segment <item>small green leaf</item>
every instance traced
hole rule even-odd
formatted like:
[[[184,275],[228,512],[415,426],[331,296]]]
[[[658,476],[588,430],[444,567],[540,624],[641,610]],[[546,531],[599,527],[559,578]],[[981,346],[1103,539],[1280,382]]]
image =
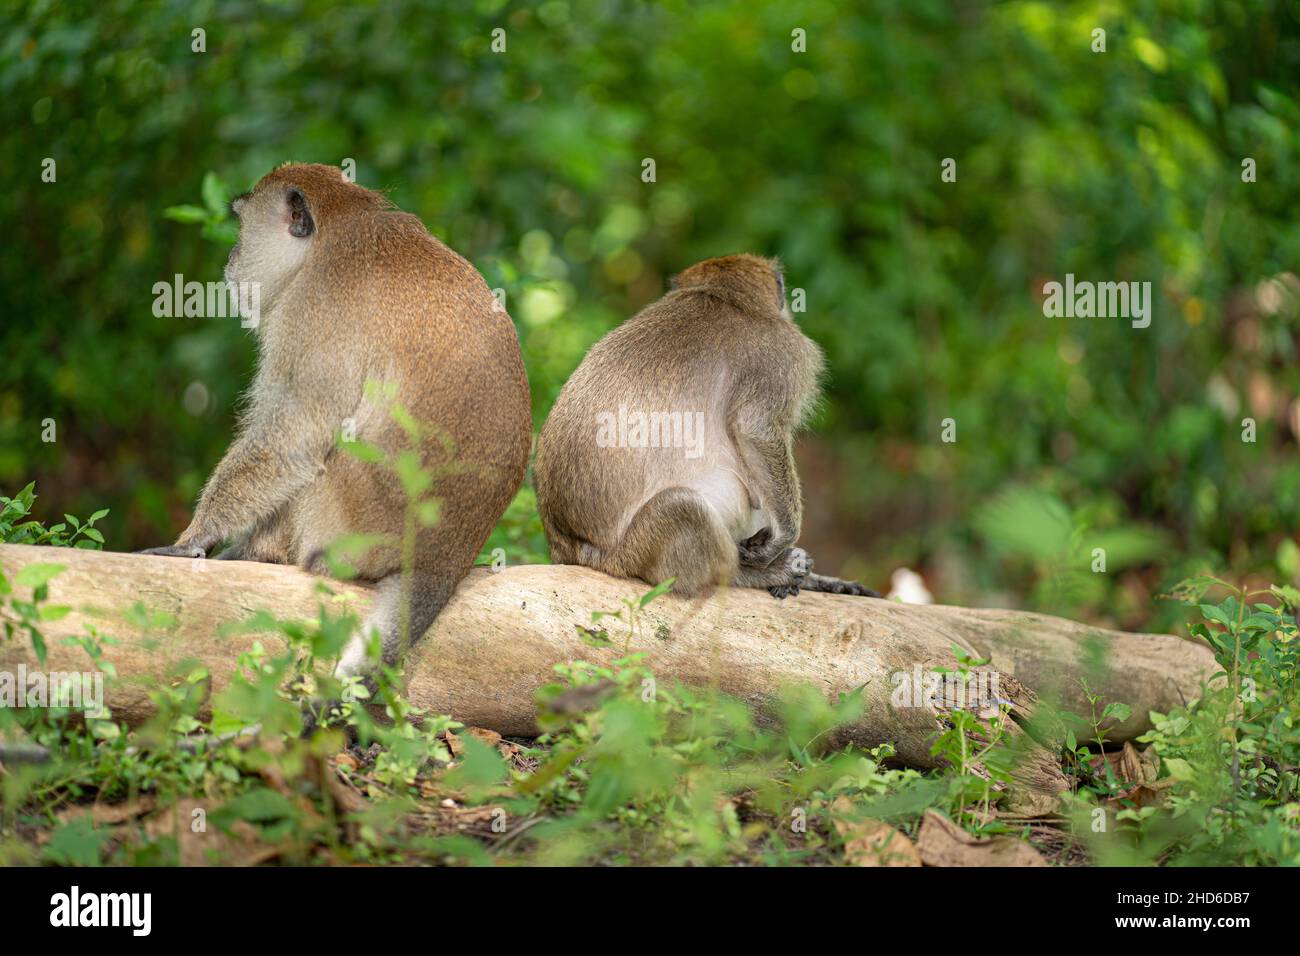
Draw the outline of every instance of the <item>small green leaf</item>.
[[[1132,713],[1132,709],[1128,705],[1121,702],[1113,702],[1107,704],[1103,711],[1103,717],[1110,717],[1121,723],[1127,721]]]
[[[201,195],[208,210],[218,219],[224,219],[227,214],[227,207],[229,200],[228,190],[220,178],[214,172],[209,172],[204,175],[201,187]]]
[[[1206,619],[1226,626],[1230,626],[1231,622],[1226,612],[1221,608],[1214,605],[1201,604],[1197,606]]]
[[[497,749],[484,743],[468,733],[458,736],[464,748],[463,756],[456,766],[446,774],[445,779],[450,787],[485,786],[499,783],[509,775],[509,769],[501,755]]]
[[[359,440],[352,441],[339,441],[339,447],[353,457],[361,461],[371,463],[379,463],[385,461],[386,453],[376,446]]]
[[[675,581],[675,577],[667,580],[657,585],[645,594],[639,600],[639,606],[643,608],[659,597],[668,592]]]
[[[597,648],[603,648],[612,646],[613,642],[609,637],[607,632],[603,629],[598,631],[586,628],[580,625],[575,625],[578,634],[583,643],[589,646]]]
[[[1217,585],[1232,588],[1231,584],[1211,575],[1200,575],[1182,580],[1170,588],[1168,592],[1164,593],[1159,597],[1190,605],[1196,605],[1205,593],[1212,587]]]
[[[208,217],[207,211],[201,207],[190,205],[170,206],[162,212],[165,219],[185,223],[205,222]]]
[[[437,524],[441,518],[442,508],[442,501],[439,499],[430,499],[419,503],[417,510],[418,518],[423,525],[427,527],[431,527]]]
[[[1300,608],[1300,589],[1295,588],[1288,585],[1275,585],[1270,589],[1274,594],[1293,608]]]
[[[45,605],[40,608],[39,613],[39,619],[43,621],[57,621],[62,619],[70,613],[72,607],[64,605]]]
[[[288,819],[297,819],[297,810],[284,795],[268,788],[261,788],[246,792],[213,811],[211,818],[214,823],[223,830],[227,830],[236,822],[241,820],[260,825],[265,825]]]
[[[404,451],[398,455],[393,464],[399,479],[408,497],[412,499],[416,499],[425,493],[432,485],[432,477],[423,469],[419,454],[412,451]]]
[[[14,578],[14,584],[35,588],[43,586],[66,569],[66,565],[51,563],[33,563],[22,568]]]
[[[108,829],[95,830],[90,813],[84,813],[56,828],[42,851],[43,859],[59,865],[98,866],[102,849],[112,835]]]

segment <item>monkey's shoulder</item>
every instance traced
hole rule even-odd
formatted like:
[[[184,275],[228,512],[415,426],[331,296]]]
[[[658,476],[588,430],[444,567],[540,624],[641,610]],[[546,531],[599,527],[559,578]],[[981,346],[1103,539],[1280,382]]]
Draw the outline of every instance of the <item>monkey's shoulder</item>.
[[[480,273],[467,260],[429,232],[416,216],[396,210],[387,210],[370,215],[364,222],[334,238],[326,255],[320,256],[315,271],[314,282],[370,293],[385,299],[398,297],[410,304],[423,301],[477,309],[492,307],[491,292]]]

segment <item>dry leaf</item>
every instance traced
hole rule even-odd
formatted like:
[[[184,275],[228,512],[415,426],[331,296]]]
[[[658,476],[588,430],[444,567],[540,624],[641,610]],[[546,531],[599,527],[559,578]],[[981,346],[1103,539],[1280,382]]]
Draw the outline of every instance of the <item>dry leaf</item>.
[[[918,867],[923,865],[916,847],[906,836],[882,821],[870,818],[853,818],[854,807],[846,797],[840,796],[832,804],[832,820],[837,831],[845,840],[844,852],[846,861],[851,865],[863,867]]]
[[[152,796],[145,796],[133,801],[114,804],[95,803],[88,808],[93,826],[114,825],[123,823],[150,812],[154,809],[156,802]],[[63,823],[71,819],[83,815],[87,809],[84,805],[77,805],[65,809],[58,814],[58,819]]]
[[[1147,784],[1155,780],[1158,773],[1158,758],[1153,754],[1151,760],[1138,752],[1131,742],[1125,742],[1121,750],[1093,756],[1090,760],[1091,769],[1098,774],[1103,773],[1102,760],[1110,765],[1110,770],[1120,784],[1137,785]]]
[[[263,843],[256,828],[242,819],[233,824],[230,836],[214,825],[207,823],[203,832],[194,832],[192,825],[195,808],[208,809],[199,801],[185,799],[167,808],[145,822],[145,831],[152,838],[172,836],[177,840],[181,865],[186,867],[213,865],[214,859],[219,865],[238,866],[251,866],[266,862],[280,855],[282,847]]]
[[[472,727],[466,728],[470,734],[480,741],[489,746],[498,746],[502,741],[502,736],[497,732],[486,728]]]
[[[458,830],[481,829],[485,827],[490,831],[492,821],[501,811],[500,807],[490,806],[462,807],[443,812],[449,817],[453,826]]]
[[[1109,765],[1112,773],[1120,788],[1119,792],[1107,799],[1106,805],[1112,809],[1123,809],[1130,803],[1140,808],[1162,802],[1164,798],[1164,791],[1175,782],[1172,778],[1157,779],[1159,772],[1159,758],[1152,747],[1143,752],[1138,752],[1131,742],[1126,742],[1120,751],[1093,757],[1090,762],[1092,769],[1100,775],[1103,758]]]
[[[350,772],[354,772],[359,768],[360,763],[356,757],[347,751],[343,751],[336,755],[333,762],[336,769]]]
[[[503,740],[501,735],[495,731],[485,728],[470,727],[462,729],[461,734],[467,733],[486,745],[500,749],[503,745]],[[464,752],[465,747],[459,736],[451,730],[446,730],[444,734],[449,750],[453,757],[460,757]],[[503,756],[510,757],[509,752],[503,751]]]
[[[1023,866],[1042,867],[1048,865],[1042,856],[1028,844],[1011,837],[1002,836],[986,839],[974,837],[956,824],[934,810],[927,810],[917,840],[917,847],[924,865],[940,867],[978,867]]]

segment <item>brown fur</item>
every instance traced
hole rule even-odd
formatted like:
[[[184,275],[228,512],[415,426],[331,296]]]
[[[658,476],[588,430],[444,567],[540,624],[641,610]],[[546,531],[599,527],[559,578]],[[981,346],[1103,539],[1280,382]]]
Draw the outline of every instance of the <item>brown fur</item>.
[[[332,540],[347,533],[402,535],[407,499],[395,476],[382,465],[364,463],[336,447],[337,436],[350,420],[357,440],[394,452],[409,448],[409,438],[388,413],[387,401],[363,397],[367,379],[396,384],[396,400],[430,431],[421,448],[424,466],[440,475],[431,493],[443,502],[439,523],[417,531],[409,639],[418,639],[468,569],[523,479],[530,447],[531,424],[528,388],[513,324],[472,265],[428,233],[417,217],[393,209],[385,197],[347,181],[336,167],[288,164],[273,171],[236,203],[242,231],[227,269],[227,280],[257,280],[263,287],[258,369],[236,439],[204,488],[193,521],[167,553],[210,549],[225,539],[233,542],[225,557],[320,566],[319,555]],[[397,651],[399,550],[380,546],[359,561],[360,576],[382,584],[374,622],[382,633],[386,659]],[[306,239],[290,235],[289,190],[304,195],[315,229]]]
[[[596,343],[563,389],[539,437],[535,473],[539,508],[554,562],[587,565],[617,576],[636,577],[655,585],[673,576],[675,592],[691,596],[722,582],[770,589],[780,597],[804,587],[867,594],[861,586],[813,574],[806,555],[796,547],[803,509],[792,447],[793,436],[817,401],[823,363],[820,351],[783,311],[783,285],[777,263],[749,254],[702,261],[678,275],[672,291]],[[617,414],[621,404],[628,412],[700,414],[704,425],[699,457],[680,447],[599,447],[598,415]]]

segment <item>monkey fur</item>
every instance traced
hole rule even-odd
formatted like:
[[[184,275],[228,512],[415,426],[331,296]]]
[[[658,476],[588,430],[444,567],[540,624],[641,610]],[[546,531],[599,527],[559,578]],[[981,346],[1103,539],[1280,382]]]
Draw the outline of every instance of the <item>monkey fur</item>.
[[[394,664],[403,643],[417,641],[444,606],[523,480],[532,440],[529,392],[514,325],[472,265],[427,232],[418,217],[396,210],[384,196],[348,181],[336,166],[291,164],[277,168],[231,205],[240,220],[240,234],[226,267],[226,280],[261,283],[261,318],[256,327],[259,361],[236,438],[203,489],[192,521],[173,545],[144,553],[201,557],[225,540],[230,545],[221,558],[297,564],[321,573],[325,547],[344,534],[384,535],[386,542],[353,561],[362,580],[377,582],[380,594],[367,625],[379,629],[385,662]],[[416,530],[408,628],[402,626],[401,546],[409,501],[396,475],[383,464],[362,461],[338,447],[340,433],[393,454],[411,448],[411,439],[391,415],[386,401],[365,395],[367,380],[396,386],[395,400],[426,428],[419,449],[422,466],[436,477],[429,493],[442,503],[437,523]],[[341,677],[367,672],[365,637],[354,637],[337,666]]]
[[[591,350],[562,390],[539,436],[534,471],[538,505],[553,561],[581,565],[656,585],[674,577],[673,592],[693,596],[721,583],[767,589],[779,599],[805,589],[879,597],[860,584],[814,573],[806,552],[796,546],[802,518],[800,487],[793,455],[792,438],[817,403],[823,363],[821,350],[796,327],[784,307],[784,282],[777,262],[751,255],[733,255],[700,262],[681,273],[668,294],[605,336]],[[704,424],[696,456],[660,438],[622,441],[598,441],[598,422],[626,413],[657,416],[665,434],[672,416]]]

